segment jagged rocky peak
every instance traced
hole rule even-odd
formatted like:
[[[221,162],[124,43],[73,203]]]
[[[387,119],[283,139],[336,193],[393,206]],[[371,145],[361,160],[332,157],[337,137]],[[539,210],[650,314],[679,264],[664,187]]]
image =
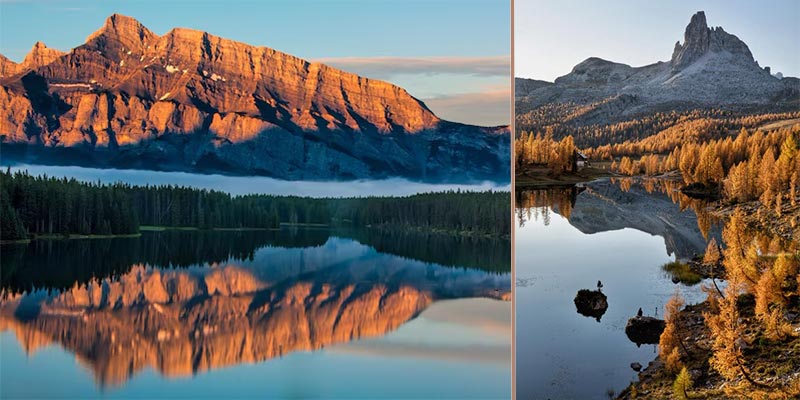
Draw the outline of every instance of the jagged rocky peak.
[[[719,27],[709,28],[703,11],[693,15],[685,31],[683,43],[678,42],[670,60],[637,67],[608,61],[595,57],[589,58],[574,67],[570,73],[556,79],[554,85],[547,87],[539,86],[533,90],[518,91],[517,114],[524,115],[544,105],[558,103],[575,109],[577,117],[570,120],[570,124],[592,124],[622,121],[636,115],[672,109],[679,103],[681,107],[702,108],[739,109],[743,106],[790,106],[800,101],[800,79],[773,76],[771,68],[759,66],[748,47],[742,40]]]
[[[71,162],[94,166],[105,165],[154,168],[149,160],[155,159],[167,169],[267,175],[289,179],[347,179],[401,176],[430,181],[454,178],[461,180],[508,178],[507,130],[467,126],[440,120],[425,104],[400,87],[384,81],[370,79],[264,47],[246,44],[197,30],[177,27],[159,36],[133,18],[114,13],[82,45],[44,65],[31,68],[41,82],[31,102],[32,85],[22,83],[21,66],[0,58],[0,116],[0,142],[16,146],[31,146],[44,154],[39,160],[48,159],[50,147],[74,148]],[[109,149],[107,160],[87,161],[80,153],[92,147]],[[34,52],[43,63],[57,53],[37,45]],[[159,140],[181,134],[192,144]],[[42,108],[40,104],[60,104],[57,108]],[[158,139],[158,146],[147,146]]]
[[[47,47],[44,43],[37,41],[21,63],[17,63],[0,54],[0,77],[6,77],[18,74],[22,72],[40,67],[49,64],[65,54],[64,52]]]
[[[59,57],[65,54],[65,53],[55,49],[49,48],[43,43],[41,41],[37,41],[34,45],[21,64],[23,68],[36,68],[50,63]]]
[[[715,53],[726,52],[743,57],[749,61],[755,63],[752,54],[747,45],[736,36],[725,32],[722,27],[708,28],[705,14],[702,10],[693,15],[689,24],[686,28],[684,38],[684,43],[677,42],[672,56],[671,61],[673,71],[678,71],[691,64],[709,52]]]
[[[123,69],[118,78],[128,77],[130,68],[146,69],[143,79],[124,83],[123,88],[148,98],[170,100],[188,105],[205,104],[206,108],[226,113],[235,113],[256,117],[263,117],[264,105],[288,108],[281,118],[289,117],[301,129],[339,128],[343,127],[359,130],[375,128],[383,132],[398,130],[414,132],[435,127],[439,120],[426,107],[400,88],[382,81],[369,80],[319,64],[312,64],[302,59],[265,47],[259,47],[216,36],[203,31],[177,27],[158,37],[135,19],[115,14],[107,19],[103,27],[90,37],[82,50],[89,50],[91,58],[106,57]],[[213,85],[215,90],[209,90],[198,81]],[[115,81],[102,82],[110,86],[120,85]],[[137,82],[145,81],[146,90]],[[162,67],[161,73],[153,73]]]
[[[7,76],[12,75],[16,72],[18,68],[18,64],[4,56],[5,55],[0,54],[0,78]]]
[[[147,48],[147,46],[152,44],[158,39],[158,35],[155,34],[134,18],[118,14],[113,14],[105,20],[104,25],[98,30],[89,36],[86,40],[87,45],[91,44],[99,48],[107,48],[111,50],[124,48],[130,51],[135,50],[143,53]]]

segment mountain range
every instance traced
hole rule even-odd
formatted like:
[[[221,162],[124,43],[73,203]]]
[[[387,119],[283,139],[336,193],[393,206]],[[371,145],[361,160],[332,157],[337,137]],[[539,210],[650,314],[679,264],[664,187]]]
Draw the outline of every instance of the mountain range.
[[[397,85],[352,74],[318,63],[314,63],[265,47],[256,47],[195,30],[176,28],[159,37],[133,18],[115,14],[83,44],[65,53],[37,43],[20,64],[0,55],[0,134],[4,159],[46,164],[55,163],[102,167],[136,168],[269,176],[282,179],[339,180],[402,177],[420,181],[509,180],[510,138],[508,127],[479,127],[441,120],[419,100]]]
[[[635,67],[594,57],[589,58],[575,66],[571,72],[551,82],[521,78],[515,78],[516,112],[518,116],[533,112],[543,106],[559,105],[566,116],[561,122],[571,122],[577,125],[611,123],[654,112],[713,108],[737,111],[761,110],[767,107],[774,111],[778,109],[800,109],[800,79],[771,74],[770,68],[760,66],[745,43],[736,36],[724,31],[722,27],[708,28],[704,11],[695,14],[686,28],[683,43],[677,42],[670,60],[639,67]]]

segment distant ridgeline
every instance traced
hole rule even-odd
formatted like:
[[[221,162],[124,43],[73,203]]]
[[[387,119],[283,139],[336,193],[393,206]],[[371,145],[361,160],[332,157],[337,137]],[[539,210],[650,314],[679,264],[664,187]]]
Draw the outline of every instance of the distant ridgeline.
[[[110,184],[88,183],[72,179],[30,175],[26,172],[0,172],[0,240],[22,240],[34,235],[121,235],[138,233],[141,226],[153,226],[207,229],[275,229],[282,223],[331,225],[361,227],[369,226],[390,229],[411,229],[476,235],[507,236],[510,232],[510,194],[506,192],[466,192],[454,191],[420,194],[406,197],[316,198],[289,196],[255,195],[232,196],[224,192],[175,186],[134,186],[122,183]]]

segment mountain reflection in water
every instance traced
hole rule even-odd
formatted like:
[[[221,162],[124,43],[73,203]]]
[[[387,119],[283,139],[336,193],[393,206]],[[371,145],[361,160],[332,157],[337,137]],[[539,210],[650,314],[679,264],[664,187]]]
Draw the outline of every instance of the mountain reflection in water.
[[[549,212],[553,211],[566,218],[570,224],[583,233],[587,234],[631,228],[664,238],[667,253],[681,259],[687,259],[704,252],[708,238],[715,237],[720,240],[722,227],[705,209],[706,205],[704,201],[685,196],[678,190],[683,183],[674,180],[655,179],[612,178],[588,183],[583,185],[542,190],[521,190],[516,193],[518,224],[523,227],[528,220],[542,219],[545,225],[549,224]]]
[[[587,399],[605,399],[609,390],[619,392],[638,376],[629,366],[635,361],[645,366],[656,357],[656,346],[637,346],[624,334],[627,321],[641,309],[644,315],[663,318],[664,305],[674,293],[679,292],[690,305],[706,298],[699,286],[676,285],[662,269],[664,264],[703,252],[710,237],[718,237],[721,227],[710,217],[701,201],[690,199],[678,192],[679,182],[656,179],[603,179],[578,186],[516,191],[516,210],[518,228],[515,232],[516,257],[515,272],[518,284],[515,289],[516,315],[516,368],[520,378],[516,387],[518,398]],[[582,301],[576,301],[576,293],[582,290],[593,291],[601,286],[604,298],[585,302],[603,315],[600,321],[585,316]]]
[[[54,342],[74,354],[90,370],[100,386],[120,385],[147,367],[167,376],[180,376],[231,365],[257,362],[299,351],[314,351],[330,345],[387,334],[413,319],[436,300],[484,297],[506,300],[510,299],[510,274],[502,268],[508,261],[499,259],[485,270],[470,268],[455,268],[382,252],[352,239],[328,235],[328,231],[300,230],[282,232],[167,232],[145,233],[139,238],[56,241],[35,241],[27,245],[4,245],[0,330],[12,330],[27,353]],[[506,251],[486,248],[507,245],[507,240],[481,244],[486,252],[502,256]]]

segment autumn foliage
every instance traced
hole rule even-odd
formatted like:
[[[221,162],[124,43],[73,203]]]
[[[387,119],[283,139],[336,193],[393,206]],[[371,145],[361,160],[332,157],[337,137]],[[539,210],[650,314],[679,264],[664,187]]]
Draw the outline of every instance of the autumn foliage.
[[[759,199],[768,207],[772,207],[783,201],[796,201],[800,184],[800,157],[798,157],[798,136],[800,136],[800,125],[789,128],[783,128],[768,132],[759,131],[751,132],[743,129],[734,137],[730,136],[701,143],[689,143],[677,146],[667,154],[652,154],[642,155],[637,159],[625,156],[612,164],[612,169],[626,175],[652,175],[678,170],[686,183],[696,182],[722,185],[723,193],[730,200],[741,202]]]
[[[709,290],[711,310],[703,315],[712,339],[712,355],[709,363],[719,374],[729,380],[744,378],[746,382],[759,387],[769,387],[751,376],[750,360],[745,356],[744,348],[753,346],[756,336],[771,340],[779,340],[794,335],[787,317],[790,298],[798,294],[798,274],[800,270],[800,255],[780,245],[780,241],[758,238],[746,224],[744,212],[737,208],[727,222],[723,231],[726,247],[723,253],[723,264],[727,277],[726,286],[722,297]],[[753,317],[743,315],[741,300],[748,297],[754,298]]]
[[[681,360],[681,348],[683,345],[681,342],[679,313],[685,302],[677,292],[667,303],[665,307],[665,328],[660,337],[659,344],[659,353],[665,363],[667,369],[673,373],[678,373],[683,367]]]
[[[574,143],[572,136],[567,136],[556,142],[553,138],[552,130],[548,130],[545,134],[539,134],[524,132],[519,135],[515,142],[515,151],[517,166],[520,167],[526,165],[540,165],[547,166],[551,175],[556,176],[570,172],[575,172],[577,168],[576,163],[576,153],[577,149]]]

